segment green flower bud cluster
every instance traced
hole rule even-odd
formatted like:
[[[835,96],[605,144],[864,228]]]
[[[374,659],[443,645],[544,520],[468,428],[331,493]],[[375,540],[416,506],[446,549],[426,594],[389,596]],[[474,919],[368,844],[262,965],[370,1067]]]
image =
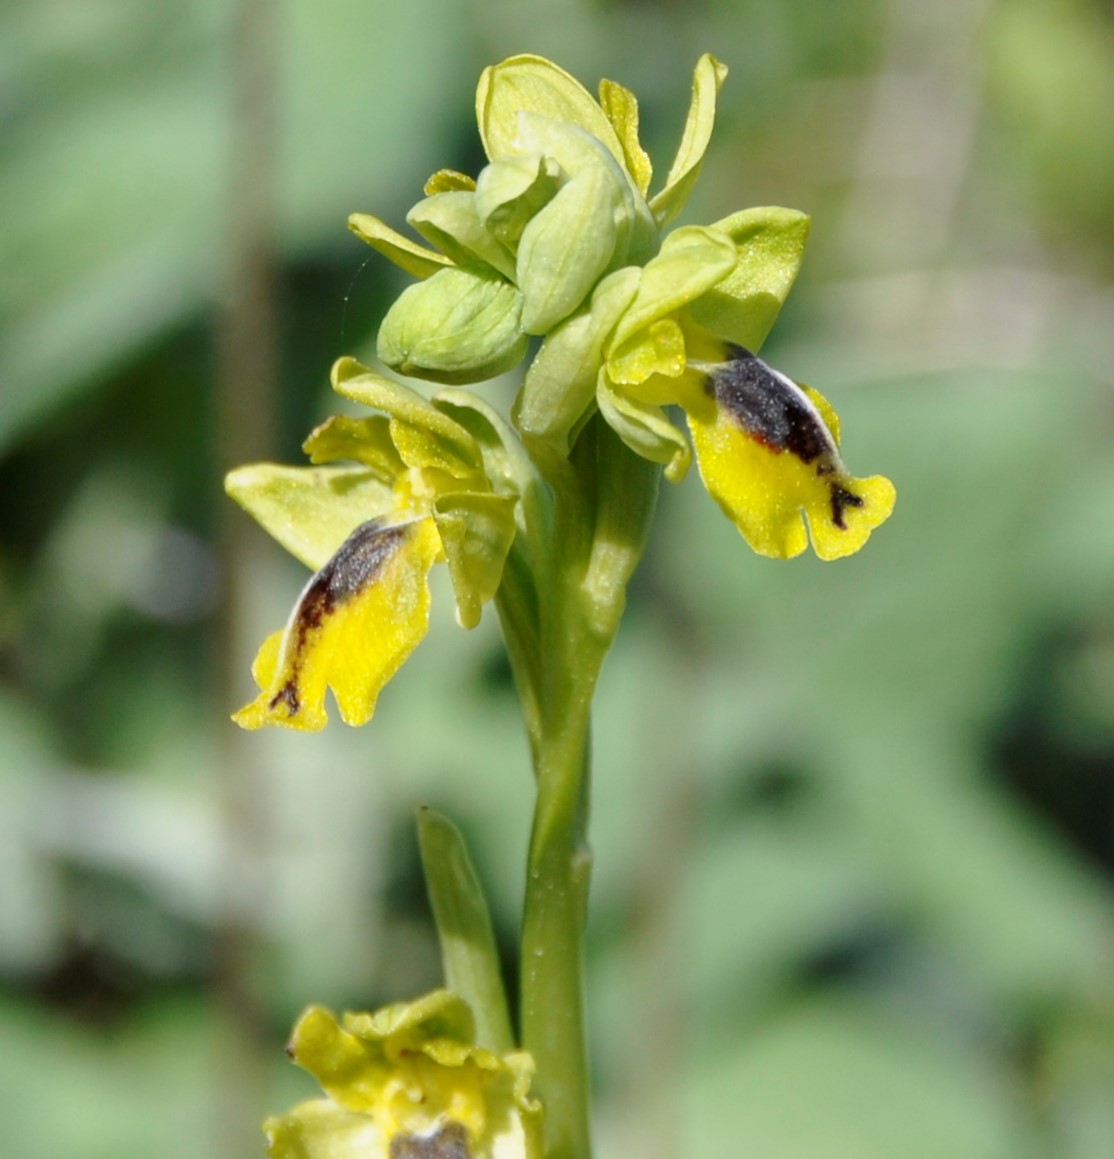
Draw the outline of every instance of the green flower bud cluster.
[[[418,280],[389,309],[378,335],[378,356],[398,372],[447,384],[469,383],[494,376],[522,362],[531,336],[544,338],[514,411],[522,435],[566,455],[576,433],[597,407],[630,448],[680,478],[692,457],[687,439],[661,412],[660,403],[681,401],[679,391],[654,403],[638,386],[653,374],[678,378],[686,368],[686,343],[678,322],[668,317],[686,306],[693,321],[752,349],[763,339],[796,275],[808,230],[807,216],[783,209],[750,210],[706,228],[662,233],[682,208],[695,181],[712,131],[717,94],[727,69],[708,54],[697,63],[687,123],[663,188],[651,197],[652,166],[638,139],[638,104],[632,93],[614,82],[602,81],[598,102],[571,76],[544,58],[524,54],[484,70],[477,92],[477,119],[488,162],[475,179],[448,170],[435,173],[406,220],[432,249],[416,244],[370,215],[354,214],[349,227]]]

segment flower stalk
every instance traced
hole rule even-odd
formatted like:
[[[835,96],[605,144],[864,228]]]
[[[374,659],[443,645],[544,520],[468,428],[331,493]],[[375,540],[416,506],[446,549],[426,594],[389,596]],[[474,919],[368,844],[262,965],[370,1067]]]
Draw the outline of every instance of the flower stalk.
[[[531,738],[537,793],[528,860],[521,950],[522,1038],[537,1067],[535,1085],[545,1105],[546,1154],[554,1159],[588,1159],[591,1153],[589,1122],[589,1073],[585,1027],[584,940],[592,859],[588,839],[591,705],[598,677],[622,616],[627,583],[644,550],[656,501],[660,468],[630,453],[602,421],[592,420],[568,461],[550,461],[548,474],[553,542],[562,546],[561,552],[547,551],[537,572],[538,636],[546,663],[539,673],[540,688],[529,687],[535,670],[515,670],[527,720],[533,715]],[[502,625],[509,642],[515,633],[515,620],[504,616]],[[522,655],[523,648],[509,645],[510,655]]]

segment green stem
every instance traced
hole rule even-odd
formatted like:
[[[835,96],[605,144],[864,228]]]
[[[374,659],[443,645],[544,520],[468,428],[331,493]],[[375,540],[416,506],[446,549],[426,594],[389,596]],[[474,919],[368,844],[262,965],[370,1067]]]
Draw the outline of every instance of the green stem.
[[[528,865],[522,945],[522,1042],[537,1064],[538,1092],[545,1104],[546,1159],[589,1159],[591,1152],[589,1112],[589,1076],[585,1027],[583,942],[592,854],[586,845],[589,750],[588,696],[565,703],[566,711],[547,711],[536,751],[538,794]]]
[[[590,707],[600,669],[615,634],[625,600],[625,587],[642,553],[655,501],[660,468],[631,454],[598,419],[585,427],[569,460],[536,448],[535,465],[545,480],[545,502],[536,501],[526,521],[523,555],[506,572],[497,603],[524,711],[536,775],[537,797],[528,861],[521,953],[522,1042],[536,1063],[535,1087],[544,1104],[545,1159],[591,1159],[590,1092],[584,993],[584,940],[591,861],[586,838],[589,790]]]
[[[545,1107],[546,1159],[591,1159],[589,1079],[585,1023],[583,944],[591,861],[586,841],[588,802],[589,727],[592,693],[607,647],[593,638],[586,615],[583,583],[595,522],[595,498],[590,474],[566,461],[549,461],[546,472],[548,498],[545,535],[535,534],[530,568],[535,614],[533,637],[510,647],[530,739],[537,794],[528,861],[521,949],[521,1040],[536,1062],[535,1087]],[[506,635],[516,635],[509,599],[500,605]]]

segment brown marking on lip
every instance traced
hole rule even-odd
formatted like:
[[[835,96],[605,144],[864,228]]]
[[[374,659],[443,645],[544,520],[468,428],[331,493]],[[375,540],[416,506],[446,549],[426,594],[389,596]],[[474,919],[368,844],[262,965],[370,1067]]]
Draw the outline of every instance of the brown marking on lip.
[[[819,475],[833,473],[836,456],[834,440],[802,389],[796,384],[781,377],[759,358],[741,346],[731,345],[729,349],[729,358],[708,377],[708,390],[740,429],[775,453],[789,452],[806,464],[816,463]]]
[[[834,482],[831,485],[831,507],[833,524],[842,530],[846,530],[846,524],[844,520],[844,512],[847,507],[861,508],[865,506],[865,501],[862,496],[849,491],[838,483]]]
[[[285,705],[287,718],[293,717],[300,711],[299,676],[302,667],[301,656],[310,633],[320,628],[329,615],[362,592],[375,578],[394,554],[408,533],[407,525],[383,525],[382,519],[374,519],[357,526],[334,555],[310,581],[299,602],[293,624],[296,633],[290,675],[267,704],[272,712]]]
[[[397,1135],[390,1140],[389,1159],[473,1159],[469,1133],[463,1125],[454,1121],[447,1121],[431,1135]]]

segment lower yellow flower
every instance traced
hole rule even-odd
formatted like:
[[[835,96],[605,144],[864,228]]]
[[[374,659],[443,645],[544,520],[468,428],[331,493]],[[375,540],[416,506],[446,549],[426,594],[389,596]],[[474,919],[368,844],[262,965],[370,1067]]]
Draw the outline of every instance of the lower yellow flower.
[[[409,1004],[395,1004],[372,1014],[346,1014],[339,1023],[329,1011],[313,1006],[301,1016],[287,1049],[293,1060],[318,1078],[327,1097],[299,1104],[286,1114],[268,1119],[264,1126],[272,1159],[541,1159],[541,1107],[529,1092],[534,1067],[530,1056],[521,1052],[500,1056],[475,1045],[471,1010],[459,997],[442,989]]]
[[[498,492],[487,474],[481,446],[466,428],[445,412],[450,410],[475,423],[491,423],[461,391],[431,402],[349,359],[336,363],[332,379],[339,392],[384,412],[360,419],[336,415],[314,430],[303,446],[316,466],[295,468],[263,463],[238,468],[226,478],[227,491],[285,547],[314,570],[284,629],[272,634],[261,646],[252,669],[261,693],[232,718],[245,729],[274,725],[313,731],[326,725],[325,695],[331,687],[344,722],[360,726],[372,717],[379,693],[426,634],[429,621],[428,575],[435,562],[447,562],[461,626],[471,628],[479,622],[484,604],[495,596],[516,530],[517,492],[500,475]]]
[[[839,423],[833,409],[819,392],[796,383],[744,348],[732,346],[727,361],[716,365],[694,364],[706,374],[704,393],[683,400],[704,485],[733,521],[752,549],[763,555],[787,559],[802,553],[809,543],[805,518],[816,555],[827,561],[855,553],[893,510],[896,494],[893,484],[882,475],[859,480],[845,470],[838,448]]]

